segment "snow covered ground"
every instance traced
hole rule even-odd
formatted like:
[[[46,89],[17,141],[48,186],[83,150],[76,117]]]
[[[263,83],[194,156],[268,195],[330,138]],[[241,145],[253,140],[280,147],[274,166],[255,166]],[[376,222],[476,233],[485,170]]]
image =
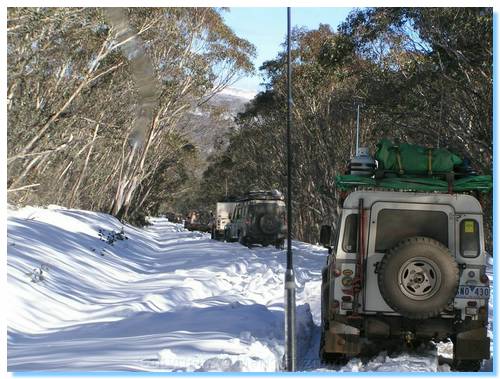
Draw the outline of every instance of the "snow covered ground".
[[[52,206],[46,209],[28,207],[18,210],[9,210],[8,219],[8,370],[101,371],[114,370],[163,371],[276,371],[281,369],[284,348],[283,323],[283,279],[285,267],[285,253],[273,248],[247,248],[238,244],[213,241],[204,233],[186,231],[181,226],[160,218],[151,220],[153,225],[145,229],[124,225],[109,215]],[[447,371],[450,367],[438,364],[436,350],[388,357],[383,352],[369,362],[353,359],[345,367],[322,367],[317,358],[319,339],[321,269],[327,256],[324,249],[296,241],[293,246],[297,283],[298,357],[300,370],[383,371]],[[446,353],[451,345],[441,344],[439,350]],[[491,360],[484,368],[491,371]]]

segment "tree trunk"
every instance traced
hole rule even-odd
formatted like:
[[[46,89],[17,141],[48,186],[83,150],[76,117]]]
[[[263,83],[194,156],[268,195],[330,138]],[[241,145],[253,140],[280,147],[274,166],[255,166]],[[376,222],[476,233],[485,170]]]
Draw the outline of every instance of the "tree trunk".
[[[93,149],[95,140],[96,139],[99,128],[99,124],[96,124],[96,125],[93,136],[92,141],[81,172],[76,183],[75,184],[72,190],[70,198],[68,203],[70,208],[73,207],[74,201],[74,199],[79,189],[81,183],[85,174]]]

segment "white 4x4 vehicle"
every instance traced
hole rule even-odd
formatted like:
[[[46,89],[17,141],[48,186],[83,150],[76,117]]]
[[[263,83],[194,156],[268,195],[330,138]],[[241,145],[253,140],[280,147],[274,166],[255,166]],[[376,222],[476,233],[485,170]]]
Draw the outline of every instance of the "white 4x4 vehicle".
[[[230,215],[233,213],[234,209],[238,203],[235,201],[220,201],[222,202],[217,202],[215,219],[212,222],[212,239],[224,239],[224,236],[226,227],[230,222]]]
[[[334,242],[322,273],[322,332],[320,356],[323,361],[330,361],[360,355],[363,349],[362,339],[381,347],[389,341],[412,346],[428,340],[441,341],[450,338],[454,346],[454,369],[465,371],[477,371],[483,359],[490,359],[490,340],[487,335],[489,282],[486,272],[487,254],[484,247],[482,209],[477,199],[470,195],[379,191],[355,191],[350,193],[344,201]],[[323,225],[320,240],[325,246],[330,245],[332,228]]]

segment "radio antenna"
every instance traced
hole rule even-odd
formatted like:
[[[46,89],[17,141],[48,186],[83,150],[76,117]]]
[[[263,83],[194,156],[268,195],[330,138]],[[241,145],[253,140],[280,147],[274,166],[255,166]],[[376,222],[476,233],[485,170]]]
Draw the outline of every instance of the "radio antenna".
[[[296,312],[295,305],[295,282],[292,258],[292,163],[291,140],[292,109],[293,103],[292,97],[291,74],[291,9],[287,6],[287,84],[288,90],[287,123],[287,220],[287,263],[285,275],[285,369],[290,372],[296,371],[296,339],[295,316]]]
[[[359,134],[360,122],[359,124],[360,116],[360,105],[358,102],[357,108],[357,112],[356,129],[356,145],[355,156],[358,156],[359,152]]]

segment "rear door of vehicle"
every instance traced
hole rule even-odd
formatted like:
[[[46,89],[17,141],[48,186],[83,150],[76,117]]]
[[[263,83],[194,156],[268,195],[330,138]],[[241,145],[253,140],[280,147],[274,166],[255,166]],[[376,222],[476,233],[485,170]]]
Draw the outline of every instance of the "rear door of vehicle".
[[[241,212],[241,203],[238,203],[233,210],[229,225],[229,232],[230,238],[237,238],[238,234],[238,226],[239,226],[238,222],[239,216]]]
[[[401,241],[407,238],[421,236],[435,239],[447,246],[451,251],[455,252],[454,232],[454,210],[450,205],[401,203],[375,202],[372,206],[370,216],[367,252],[365,264],[364,309],[367,312],[375,312],[394,313],[393,309],[389,307],[381,295],[378,285],[378,269],[380,262],[387,251]]]

